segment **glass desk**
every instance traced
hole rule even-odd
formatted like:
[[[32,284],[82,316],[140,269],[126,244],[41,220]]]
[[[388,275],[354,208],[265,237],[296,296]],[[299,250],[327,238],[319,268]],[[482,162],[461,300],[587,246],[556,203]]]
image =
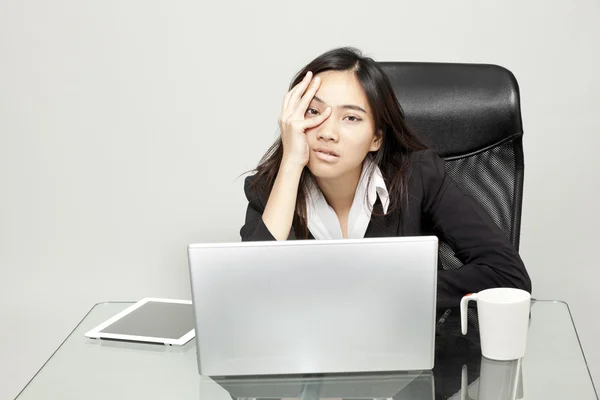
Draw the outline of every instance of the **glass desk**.
[[[132,303],[104,303],[96,305],[91,310],[17,397],[18,400],[43,399],[112,399],[205,399],[216,400],[247,399],[300,399],[305,400],[328,399],[467,399],[559,399],[598,400],[567,304],[553,301],[536,301],[532,304],[527,353],[522,360],[507,362],[491,361],[481,356],[477,331],[462,337],[458,324],[448,320],[436,330],[436,363],[433,371],[419,371],[383,373],[239,378],[211,378],[198,375],[194,340],[181,347],[134,343],[92,340],[84,337],[84,333],[125,308]]]

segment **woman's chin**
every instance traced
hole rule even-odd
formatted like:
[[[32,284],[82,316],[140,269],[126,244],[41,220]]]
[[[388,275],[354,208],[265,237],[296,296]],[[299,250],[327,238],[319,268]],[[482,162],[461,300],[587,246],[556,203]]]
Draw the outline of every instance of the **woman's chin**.
[[[340,173],[340,169],[334,166],[330,165],[323,165],[319,163],[309,163],[307,167],[315,178],[320,179],[327,179],[327,180],[339,178],[342,174]]]

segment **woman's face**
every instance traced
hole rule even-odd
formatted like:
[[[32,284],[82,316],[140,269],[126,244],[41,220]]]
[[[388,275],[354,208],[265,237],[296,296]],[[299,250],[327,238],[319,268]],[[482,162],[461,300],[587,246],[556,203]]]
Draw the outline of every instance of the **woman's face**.
[[[311,118],[324,112],[327,107],[331,107],[331,115],[319,126],[306,130],[307,139],[310,152],[308,168],[317,179],[336,179],[349,176],[360,176],[362,164],[368,153],[380,149],[380,135],[375,134],[373,115],[368,103],[366,95],[353,71],[327,71],[315,75],[320,77],[321,81],[319,88],[307,109],[305,118]]]

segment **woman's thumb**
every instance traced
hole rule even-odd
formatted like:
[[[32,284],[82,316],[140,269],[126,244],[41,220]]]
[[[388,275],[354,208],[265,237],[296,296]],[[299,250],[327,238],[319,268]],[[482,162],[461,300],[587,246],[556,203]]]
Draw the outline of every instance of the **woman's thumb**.
[[[319,125],[327,119],[331,114],[331,107],[327,107],[324,112],[320,115],[314,118],[307,120],[308,124],[307,123],[307,127],[314,127]]]

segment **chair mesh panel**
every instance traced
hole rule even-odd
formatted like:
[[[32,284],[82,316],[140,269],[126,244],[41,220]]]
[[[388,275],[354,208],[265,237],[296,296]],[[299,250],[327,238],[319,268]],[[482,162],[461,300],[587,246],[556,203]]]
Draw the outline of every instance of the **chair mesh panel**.
[[[520,203],[516,192],[518,184],[516,179],[522,179],[522,174],[517,176],[520,167],[515,156],[515,146],[520,146],[520,139],[505,141],[497,146],[483,152],[463,158],[446,160],[446,173],[455,180],[460,187],[482,206],[506,235],[516,248],[518,248],[518,235],[514,224],[518,224],[516,213],[520,211]],[[463,265],[448,244],[440,241],[439,250],[439,255],[443,269],[458,269]],[[473,325],[477,326],[476,310],[470,309],[468,315]]]

